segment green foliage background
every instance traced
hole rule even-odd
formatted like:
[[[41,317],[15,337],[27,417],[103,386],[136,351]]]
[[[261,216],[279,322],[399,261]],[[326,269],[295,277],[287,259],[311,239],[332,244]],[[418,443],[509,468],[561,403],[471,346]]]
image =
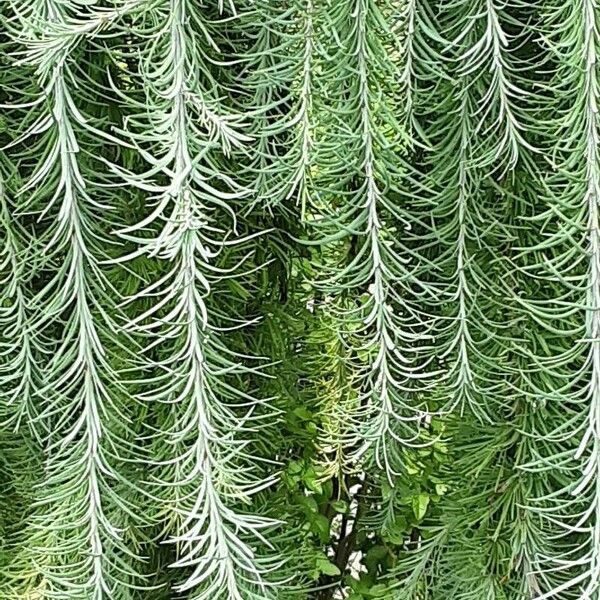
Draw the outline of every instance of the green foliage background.
[[[372,599],[413,600],[600,600],[600,5],[588,0],[3,0],[0,17],[0,600],[167,600]]]

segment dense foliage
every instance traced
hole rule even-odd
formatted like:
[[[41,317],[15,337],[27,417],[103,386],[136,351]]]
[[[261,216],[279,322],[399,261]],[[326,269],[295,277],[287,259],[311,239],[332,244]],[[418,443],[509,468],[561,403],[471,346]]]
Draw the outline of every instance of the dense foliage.
[[[0,9],[0,591],[1,600],[326,600],[335,598],[409,600],[600,600],[600,4],[586,0],[3,0]]]

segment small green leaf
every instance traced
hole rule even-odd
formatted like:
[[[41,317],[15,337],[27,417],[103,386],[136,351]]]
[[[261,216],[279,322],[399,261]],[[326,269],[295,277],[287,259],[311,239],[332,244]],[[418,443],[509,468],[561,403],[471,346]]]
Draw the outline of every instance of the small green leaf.
[[[389,543],[396,545],[401,545],[403,542],[405,537],[408,532],[408,524],[405,518],[399,515],[392,523],[386,523],[382,529],[382,535],[384,540]]]
[[[426,514],[430,499],[428,494],[422,493],[413,497],[412,504],[413,512],[418,521],[422,520]]]
[[[303,466],[302,462],[298,461],[290,461],[290,462],[287,469],[289,473],[295,474],[299,473],[303,470]]]
[[[294,409],[293,413],[298,417],[302,419],[307,420],[311,419],[313,415],[312,414],[306,407],[301,406]]]
[[[382,483],[381,490],[382,496],[384,500],[388,500],[392,495],[393,491],[393,489],[387,481],[383,481]]]
[[[316,471],[313,467],[309,467],[304,474],[303,479],[304,483],[306,484],[307,488],[317,494],[322,494],[323,490],[322,485],[320,481],[318,481],[318,476]]]
[[[341,575],[340,569],[334,564],[326,558],[320,558],[320,556],[317,560],[317,569],[323,574],[328,576],[332,576],[332,577]]]
[[[338,500],[331,502],[331,507],[338,513],[344,514],[348,512],[348,503],[344,500]]]
[[[370,573],[376,573],[379,565],[386,559],[388,555],[388,551],[386,547],[382,545],[377,545],[370,548],[366,554],[364,561],[367,568]]]
[[[330,522],[328,518],[321,514],[316,514],[313,518],[311,525],[311,530],[318,535],[321,542],[324,543],[328,543],[330,536]]]

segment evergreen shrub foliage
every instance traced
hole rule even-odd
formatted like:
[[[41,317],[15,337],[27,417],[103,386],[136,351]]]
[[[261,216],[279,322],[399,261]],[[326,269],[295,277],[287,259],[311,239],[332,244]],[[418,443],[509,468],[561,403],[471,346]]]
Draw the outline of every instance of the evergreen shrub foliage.
[[[0,600],[369,600],[600,600],[600,5],[590,0],[3,0],[0,14]]]

